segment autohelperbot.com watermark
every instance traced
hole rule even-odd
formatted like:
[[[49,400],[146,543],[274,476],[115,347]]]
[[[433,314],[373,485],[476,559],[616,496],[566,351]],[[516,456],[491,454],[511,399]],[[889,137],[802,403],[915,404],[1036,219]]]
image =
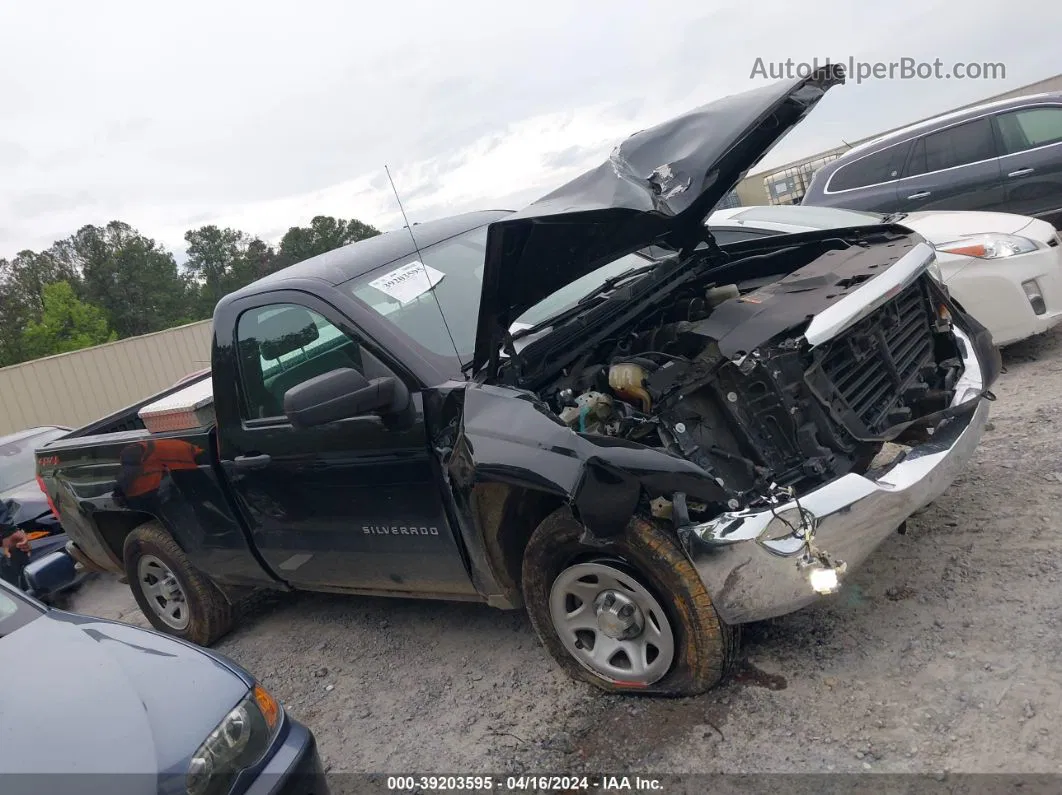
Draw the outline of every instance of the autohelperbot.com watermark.
[[[799,61],[790,58],[783,61],[770,60],[758,57],[751,68],[750,79],[766,79],[777,80],[803,78],[818,70],[834,65],[842,65],[846,75],[858,84],[870,80],[1001,80],[1006,78],[1006,64],[999,62],[976,61],[966,62],[946,62],[939,58],[929,61],[908,57],[902,57],[896,60],[875,62],[858,60],[853,57],[843,60],[827,59],[823,60]]]

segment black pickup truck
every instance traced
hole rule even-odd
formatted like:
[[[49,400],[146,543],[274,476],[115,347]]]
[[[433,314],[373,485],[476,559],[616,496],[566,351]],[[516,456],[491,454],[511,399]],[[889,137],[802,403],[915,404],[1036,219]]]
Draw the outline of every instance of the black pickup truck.
[[[146,616],[160,630],[206,645],[230,629],[233,600],[246,586],[474,601],[509,610],[525,606],[544,645],[566,670],[605,689],[672,694],[701,692],[721,679],[734,657],[740,624],[793,611],[843,586],[844,574],[948,486],[979,442],[1000,360],[986,330],[953,302],[929,271],[935,251],[912,231],[892,223],[764,239],[720,248],[703,225],[710,208],[844,76],[833,69],[718,101],[629,138],[603,164],[517,213],[480,211],[395,231],[301,262],[226,297],[215,308],[211,374],[38,449],[38,470],[82,565],[124,574]],[[144,417],[178,417],[174,430],[148,432]]]

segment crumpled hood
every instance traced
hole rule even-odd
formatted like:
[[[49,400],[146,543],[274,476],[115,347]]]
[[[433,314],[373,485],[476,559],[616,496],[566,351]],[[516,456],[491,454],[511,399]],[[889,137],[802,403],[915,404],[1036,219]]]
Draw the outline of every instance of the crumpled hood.
[[[813,108],[829,88],[844,81],[844,72],[837,64],[818,69],[806,78],[779,82],[755,90],[726,97],[627,138],[612,153],[609,160],[516,213],[489,226],[473,370],[497,361],[499,348],[510,325],[522,312],[576,279],[625,254],[657,243],[680,249],[703,238],[702,222],[709,212],[771,148]]]
[[[972,211],[921,211],[907,214],[897,222],[915,231],[934,244],[938,245],[951,242],[965,235],[987,233],[1018,234],[1034,220],[1026,216],[1008,213]]]
[[[0,695],[0,777],[5,795],[39,792],[155,793],[157,772],[184,774],[188,759],[231,708],[249,691],[242,676],[205,653],[159,634],[103,620],[52,611],[0,639],[0,669],[6,672]],[[46,782],[38,776],[20,774],[51,773]]]

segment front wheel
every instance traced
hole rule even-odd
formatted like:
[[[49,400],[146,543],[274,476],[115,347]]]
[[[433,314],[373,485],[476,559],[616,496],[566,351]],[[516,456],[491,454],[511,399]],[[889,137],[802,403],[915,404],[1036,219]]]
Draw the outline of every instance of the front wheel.
[[[184,553],[165,529],[156,522],[149,522],[133,530],[126,539],[123,552],[126,576],[138,606],[155,629],[202,646],[207,646],[228,632],[232,625],[232,608],[227,598],[212,581],[193,567]]]
[[[523,591],[530,619],[540,639],[559,665],[575,678],[587,681],[606,691],[685,696],[703,692],[723,680],[733,664],[738,648],[738,629],[721,621],[705,588],[687,557],[670,536],[649,522],[635,517],[624,534],[602,549],[581,544],[583,530],[566,507],[548,516],[533,533],[525,552],[522,569]]]

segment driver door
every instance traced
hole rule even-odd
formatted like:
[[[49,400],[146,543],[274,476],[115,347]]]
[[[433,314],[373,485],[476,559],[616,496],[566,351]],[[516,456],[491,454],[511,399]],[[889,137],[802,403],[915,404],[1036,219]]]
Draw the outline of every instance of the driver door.
[[[276,296],[259,296],[240,306],[236,334],[240,422],[219,429],[220,456],[257,549],[276,575],[297,588],[332,590],[362,589],[455,594],[475,594],[445,513],[427,437],[420,393],[409,383],[415,418],[400,428],[387,428],[378,415],[357,416],[319,427],[295,429],[283,414],[283,393],[309,379],[338,368],[354,368],[370,379],[394,374],[364,347],[356,329],[329,305],[300,293],[286,293],[282,301]]]

